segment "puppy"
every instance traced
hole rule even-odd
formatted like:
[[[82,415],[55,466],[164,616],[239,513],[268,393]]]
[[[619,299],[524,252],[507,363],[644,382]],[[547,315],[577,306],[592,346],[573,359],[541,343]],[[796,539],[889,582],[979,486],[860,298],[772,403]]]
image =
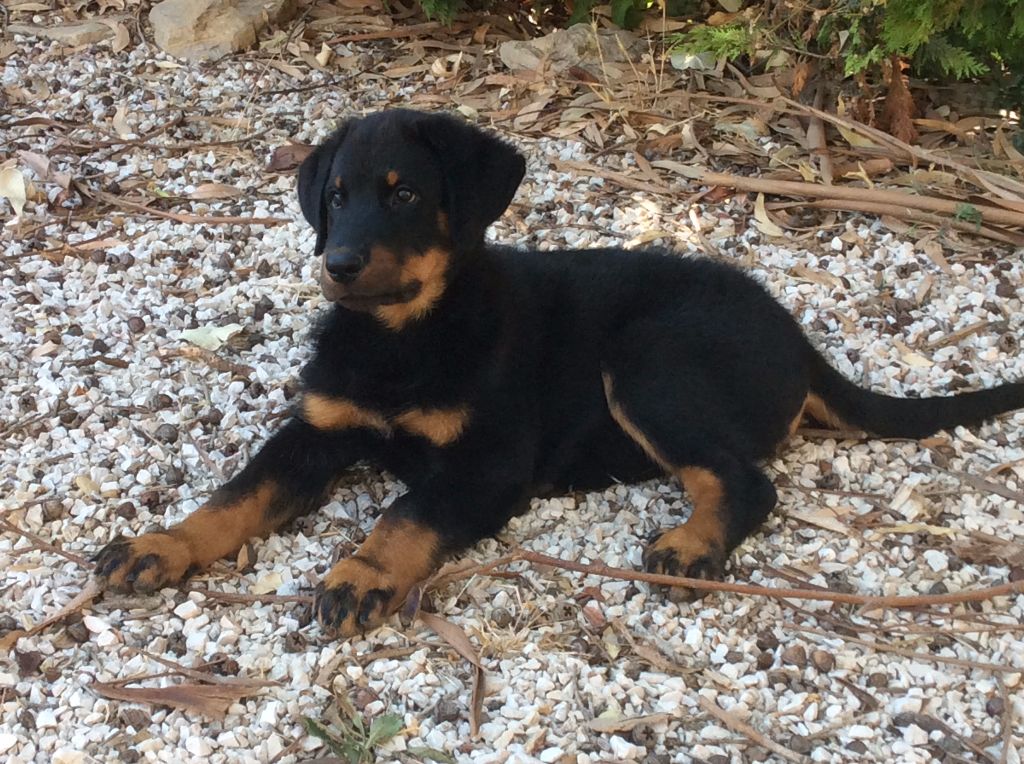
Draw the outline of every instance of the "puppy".
[[[395,109],[346,122],[301,165],[298,191],[303,215],[315,230],[321,289],[333,306],[317,333],[315,355],[304,371],[304,392],[291,418],[207,504],[170,529],[112,542],[96,556],[96,576],[113,590],[148,591],[171,585],[323,504],[336,481],[356,460],[368,460],[396,474],[410,489],[382,514],[360,550],[331,568],[316,591],[315,615],[327,631],[346,637],[378,626],[442,560],[497,532],[535,496],[605,488],[614,480],[639,481],[667,472],[679,479],[694,505],[689,520],[650,541],[643,556],[647,570],[707,579],[722,575],[729,553],[761,524],[776,503],[776,491],[757,464],[774,453],[806,415],[825,425],[857,427],[879,436],[917,438],[1024,406],[1024,385],[1016,383],[950,397],[899,399],[861,389],[838,374],[809,343],[796,323],[754,280],[728,265],[656,249],[628,252],[618,248],[546,252],[508,249],[485,244],[485,229],[504,212],[524,174],[524,159],[509,144],[454,117]]]

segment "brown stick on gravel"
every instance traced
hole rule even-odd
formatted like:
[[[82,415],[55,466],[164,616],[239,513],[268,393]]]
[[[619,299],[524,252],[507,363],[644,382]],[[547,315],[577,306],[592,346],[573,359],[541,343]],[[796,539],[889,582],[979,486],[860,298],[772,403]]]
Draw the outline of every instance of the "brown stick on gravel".
[[[699,178],[702,183],[749,191],[788,196],[850,201],[865,204],[872,204],[919,210],[953,216],[967,205],[957,201],[880,189],[870,189],[838,185],[828,186],[821,184],[796,181],[784,181],[711,172],[706,172]],[[1003,208],[971,203],[972,208],[978,211],[985,222],[1024,227],[1024,214]]]
[[[788,761],[799,763],[806,762],[806,758],[768,738],[750,725],[720,707],[713,701],[703,696],[699,696],[698,699],[701,707],[733,731],[746,737],[753,743],[770,751]]]
[[[970,589],[955,593],[932,595],[890,596],[871,596],[840,592],[804,589],[760,586],[648,573],[617,568],[598,563],[589,564],[557,558],[526,550],[519,550],[478,568],[465,571],[465,575],[486,574],[489,569],[520,561],[620,580],[637,581],[672,587],[682,587],[708,591],[717,591],[776,599],[815,600],[881,608],[908,609],[989,600],[995,597],[1024,593],[1024,580],[978,589]]]

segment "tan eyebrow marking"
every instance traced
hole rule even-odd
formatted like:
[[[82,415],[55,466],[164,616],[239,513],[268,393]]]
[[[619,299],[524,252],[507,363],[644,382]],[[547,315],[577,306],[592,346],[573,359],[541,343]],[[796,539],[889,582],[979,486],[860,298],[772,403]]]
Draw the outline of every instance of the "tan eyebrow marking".
[[[391,170],[387,173],[386,180],[387,184],[392,187],[396,186],[399,181],[399,176],[396,170]]]

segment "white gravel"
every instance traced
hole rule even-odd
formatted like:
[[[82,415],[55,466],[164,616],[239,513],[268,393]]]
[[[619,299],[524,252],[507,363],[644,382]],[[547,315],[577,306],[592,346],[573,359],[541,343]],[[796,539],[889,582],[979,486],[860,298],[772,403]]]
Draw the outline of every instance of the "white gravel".
[[[425,627],[392,625],[355,642],[326,643],[295,604],[230,604],[171,590],[143,599],[104,598],[85,610],[81,626],[52,627],[16,643],[20,658],[0,656],[0,754],[7,762],[298,761],[320,744],[304,734],[303,716],[320,717],[343,695],[373,714],[400,713],[406,726],[378,755],[380,761],[416,761],[410,750],[428,745],[470,762],[782,761],[699,708],[704,696],[768,738],[814,761],[1018,761],[1024,710],[1024,596],[954,610],[884,612],[724,595],[678,606],[638,585],[523,568],[518,579],[478,578],[452,586],[435,599],[435,609],[471,635],[489,669],[480,736],[469,736],[470,668]],[[22,50],[2,62],[12,119],[37,114],[95,126],[91,134],[40,125],[0,128],[0,163],[22,148],[49,157],[56,169],[126,196],[136,187],[177,197],[213,181],[245,189],[237,200],[190,206],[196,213],[289,217],[297,222],[280,227],[198,226],[109,211],[65,228],[56,187],[24,172],[54,203],[27,206],[21,227],[3,230],[0,266],[0,479],[3,519],[73,554],[88,555],[114,536],[180,520],[264,441],[285,409],[307,349],[302,342],[322,304],[313,276],[312,234],[301,221],[292,178],[263,170],[270,151],[288,138],[315,141],[348,111],[399,103],[433,86],[431,75],[394,79],[339,76],[334,87],[267,96],[295,83],[257,61],[177,68],[143,48],[113,56],[98,49],[61,56],[56,47],[18,38]],[[1024,491],[1023,413],[972,431],[959,430],[926,443],[800,439],[768,466],[780,485],[780,506],[765,528],[733,556],[735,580],[787,587],[794,580],[868,594],[912,594],[990,585],[1007,580],[1011,564],[994,565],[986,549],[1023,571],[1024,507],[965,481],[965,473]],[[696,207],[704,236],[725,255],[757,272],[843,372],[881,391],[935,393],[1022,378],[1022,253],[968,241],[894,234],[873,220],[853,220],[789,242],[766,241],[752,224],[752,203],[741,199]],[[622,243],[655,228],[683,251],[698,251],[683,187],[671,198],[618,189],[608,182],[554,171],[554,159],[588,160],[621,172],[634,166],[621,151],[598,157],[578,142],[524,139],[529,176],[496,238],[548,247]],[[632,568],[640,564],[640,536],[680,521],[689,508],[676,485],[667,480],[544,501],[471,554],[486,561],[516,545],[554,555]],[[302,527],[256,545],[252,571],[239,573],[228,563],[197,583],[224,592],[306,593],[329,564],[335,546],[356,544],[402,487],[368,472]],[[281,682],[233,705],[224,720],[99,698],[89,684],[165,670],[128,646],[191,666],[225,653],[243,676]],[[55,612],[79,591],[89,571],[15,533],[0,535],[3,629],[26,628]],[[254,369],[247,384],[188,355],[183,330],[234,323],[245,330],[217,355]],[[98,148],[83,159],[67,148],[83,140],[116,140],[113,118],[122,105],[131,130],[145,134],[182,110],[188,119],[143,147]],[[664,714],[628,732],[593,732],[591,720]],[[158,150],[160,145],[235,139],[263,132],[253,143],[188,151]],[[62,258],[45,253],[107,235],[123,243]],[[992,323],[948,347],[933,343],[981,320]],[[361,664],[358,655],[403,646],[414,652]],[[390,46],[336,51],[380,60]],[[248,117],[246,129],[226,129],[213,118]],[[21,103],[12,93],[40,94],[49,96]],[[1007,749],[1002,725],[1015,719]],[[187,212],[187,200],[163,206]],[[307,641],[285,641],[297,629]]]

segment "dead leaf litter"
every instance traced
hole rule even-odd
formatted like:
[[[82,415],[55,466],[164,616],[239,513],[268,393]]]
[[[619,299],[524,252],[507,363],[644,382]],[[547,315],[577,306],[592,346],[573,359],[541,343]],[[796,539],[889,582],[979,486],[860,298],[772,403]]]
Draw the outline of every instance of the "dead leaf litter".
[[[695,604],[675,604],[644,584],[520,562],[492,574],[450,577],[428,595],[435,615],[347,642],[328,642],[309,621],[308,596],[336,552],[350,554],[402,488],[385,476],[362,470],[318,513],[217,567],[187,589],[131,599],[82,595],[89,571],[80,563],[114,536],[180,520],[253,453],[287,412],[312,324],[325,308],[316,286],[312,233],[301,220],[290,168],[346,114],[395,104],[450,108],[506,131],[530,159],[527,181],[493,233],[498,240],[545,248],[666,242],[686,253],[723,257],[757,274],[847,377],[889,394],[942,394],[1024,377],[1021,250],[1012,244],[1022,210],[1014,183],[972,166],[978,186],[928,164],[942,196],[1002,210],[988,233],[870,210],[854,216],[785,199],[704,187],[692,179],[756,164],[777,180],[817,183],[848,166],[861,183],[898,170],[915,189],[925,173],[896,143],[875,144],[883,164],[861,164],[854,143],[837,145],[826,169],[809,160],[802,117],[777,101],[749,106],[771,83],[721,79],[692,63],[660,73],[654,58],[565,73],[566,84],[505,70],[497,56],[503,21],[405,33],[380,17],[348,9],[344,36],[331,39],[330,9],[315,5],[303,22],[324,40],[278,33],[259,53],[188,67],[142,45],[61,50],[60,43],[16,35],[3,54],[0,174],[3,308],[0,312],[0,496],[3,611],[0,621],[0,755],[10,762],[125,761],[294,762],[325,751],[306,723],[352,707],[368,721],[397,713],[404,726],[376,750],[379,761],[416,761],[429,750],[466,762],[907,761],[1017,761],[1024,707],[1024,595],[909,610],[713,593]],[[952,593],[1021,579],[1024,532],[1024,414],[919,442],[833,438],[820,430],[806,430],[767,468],[780,488],[780,509],[732,558],[731,581],[889,597]],[[534,502],[533,511],[469,553],[481,565],[520,548],[551,557],[636,570],[646,534],[681,522],[690,509],[678,486],[666,480]],[[711,115],[703,106],[714,89],[736,103]],[[461,35],[455,49],[433,46],[424,34]],[[203,671],[227,672],[236,682],[201,681]],[[614,99],[602,83],[627,83]]]

